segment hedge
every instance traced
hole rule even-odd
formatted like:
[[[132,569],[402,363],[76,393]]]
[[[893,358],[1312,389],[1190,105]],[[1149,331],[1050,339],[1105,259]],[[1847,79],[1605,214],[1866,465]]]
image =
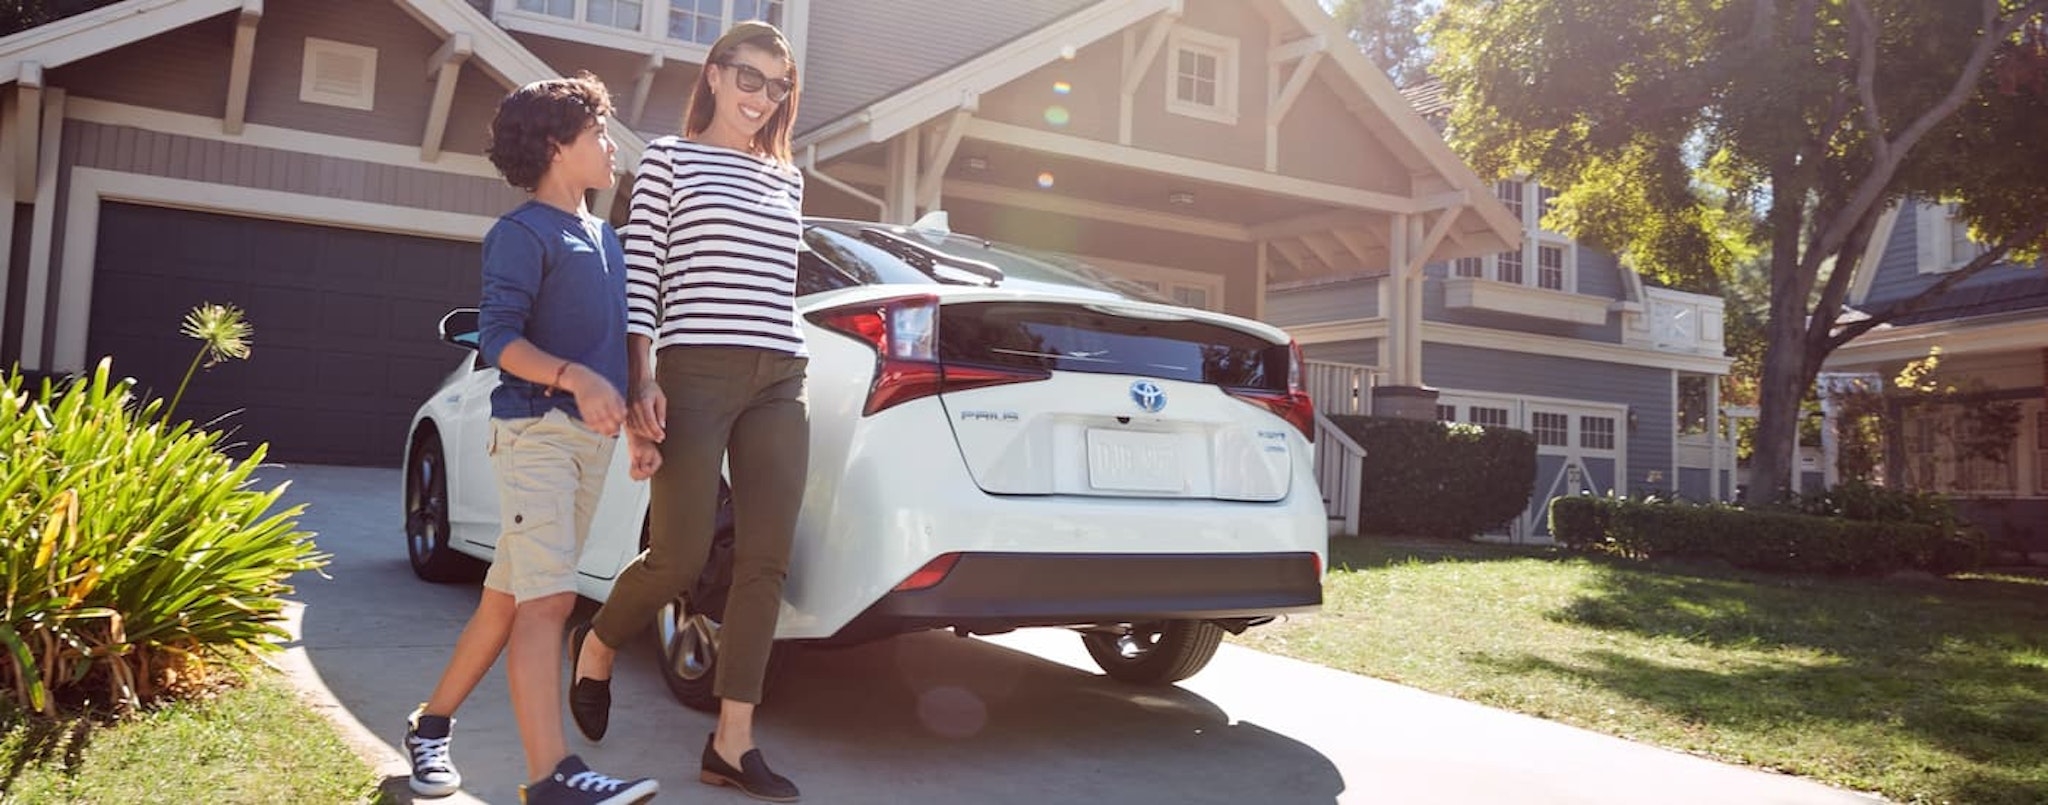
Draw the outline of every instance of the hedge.
[[[1879,574],[1912,569],[1944,574],[1969,569],[1983,561],[1982,536],[1953,522],[1917,522],[1907,519],[1857,519],[1801,513],[1793,510],[1753,510],[1727,505],[1577,496],[1552,500],[1549,513],[1552,536],[1569,549],[1611,553],[1635,559],[1685,558],[1722,560],[1739,567],[1765,570],[1844,575]],[[1941,519],[1928,510],[1928,519]]]
[[[1360,510],[1362,529],[1369,533],[1464,538],[1496,528],[1518,516],[1526,509],[1534,485],[1536,445],[1533,435],[1518,430],[1416,420],[1358,416],[1334,416],[1330,419],[1366,450]]]

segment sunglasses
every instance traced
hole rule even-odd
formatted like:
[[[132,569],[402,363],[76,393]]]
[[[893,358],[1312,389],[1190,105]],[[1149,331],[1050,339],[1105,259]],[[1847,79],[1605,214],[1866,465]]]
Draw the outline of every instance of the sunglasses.
[[[735,71],[735,85],[740,91],[750,93],[760,91],[766,88],[766,97],[777,104],[785,102],[795,89],[795,83],[785,78],[768,79],[762,72],[751,66],[737,61],[730,60],[718,63]]]

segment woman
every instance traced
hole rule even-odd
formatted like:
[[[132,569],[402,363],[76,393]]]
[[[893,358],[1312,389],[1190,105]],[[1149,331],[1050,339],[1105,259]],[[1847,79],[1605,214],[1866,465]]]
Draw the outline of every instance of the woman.
[[[628,271],[629,428],[660,445],[660,464],[651,481],[650,546],[620,574],[608,601],[577,635],[569,707],[583,734],[595,741],[605,732],[615,648],[647,626],[658,609],[697,579],[710,551],[722,459],[729,456],[735,521],[734,565],[714,690],[722,701],[717,727],[704,748],[700,779],[772,801],[795,801],[798,788],[769,769],[753,740],[752,715],[760,700],[808,461],[807,352],[793,306],[803,184],[791,158],[791,131],[797,112],[797,73],[788,42],[774,26],[751,20],[737,24],[714,44],[694,88],[681,137],[659,137],[645,148],[623,237]]]

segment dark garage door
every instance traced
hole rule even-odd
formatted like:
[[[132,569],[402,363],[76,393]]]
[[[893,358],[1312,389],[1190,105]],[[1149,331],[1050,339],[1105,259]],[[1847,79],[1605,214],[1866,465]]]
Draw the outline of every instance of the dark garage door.
[[[435,325],[449,307],[476,305],[480,282],[479,245],[468,243],[107,202],[101,213],[88,343],[90,361],[111,354],[114,368],[165,399],[174,393],[199,344],[178,332],[185,313],[201,302],[231,303],[244,308],[254,329],[249,360],[227,362],[195,374],[177,414],[201,422],[240,409],[222,424],[235,430],[231,442],[269,442],[272,461],[397,466],[409,416],[462,357],[436,339]]]

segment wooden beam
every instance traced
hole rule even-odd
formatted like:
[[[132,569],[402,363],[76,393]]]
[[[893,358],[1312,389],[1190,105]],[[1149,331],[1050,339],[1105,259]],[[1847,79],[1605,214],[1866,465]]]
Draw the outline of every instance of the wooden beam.
[[[1305,277],[1321,273],[1330,273],[1334,270],[1322,265],[1297,239],[1276,239],[1268,241],[1295,269],[1294,276]],[[1321,266],[1322,270],[1318,272],[1317,267]]]
[[[1322,263],[1334,271],[1341,271],[1347,267],[1347,261],[1341,259],[1350,252],[1327,231],[1303,234],[1299,239]]]
[[[1254,243],[1255,252],[1254,275],[1255,294],[1253,299],[1252,318],[1263,321],[1270,284],[1270,259],[1266,241],[1261,240]],[[2044,350],[2044,367],[2048,367],[2048,350]]]
[[[23,61],[20,65],[17,81],[15,153],[9,158],[14,159],[15,199],[34,199],[37,189],[38,161],[40,152],[41,116],[43,108],[43,69],[39,63]]]
[[[664,55],[658,51],[649,54],[643,63],[636,80],[628,112],[628,120],[634,125],[641,125],[647,100],[650,94],[653,80],[665,64]]]
[[[1320,50],[1309,53],[1297,63],[1292,73],[1269,104],[1265,138],[1266,150],[1265,170],[1275,173],[1278,169],[1279,141],[1279,127],[1295,102],[1304,90],[1315,69],[1324,56]],[[1276,64],[1270,69],[1277,70],[1282,69]]]
[[[1131,28],[1125,29],[1125,45],[1120,86],[1120,103],[1119,144],[1131,145],[1133,122],[1133,95],[1148,73],[1171,29],[1182,14],[1182,4],[1176,1],[1168,10],[1155,17],[1146,32],[1144,42],[1132,50]]]
[[[1251,226],[1251,231],[1256,237],[1270,239],[1297,237],[1305,233],[1321,231],[1370,226],[1371,217],[1356,210],[1328,210],[1287,219],[1280,219]]]
[[[926,162],[921,168],[917,193],[918,204],[926,213],[939,208],[947,169],[950,164],[965,133],[967,122],[973,115],[964,109],[954,112],[943,124],[943,128],[933,140],[932,147]]]
[[[1238,242],[1250,242],[1254,239],[1246,228],[1233,223],[1171,214],[1058,195],[1049,192],[1012,188],[958,179],[945,179],[942,188],[942,197],[1051,213],[1087,220],[1114,221],[1118,223],[1158,230]],[[833,174],[842,181],[886,188],[887,170],[857,163],[833,167]],[[814,166],[813,173],[823,172]]]
[[[0,226],[0,255],[8,255],[11,260],[14,232],[12,212],[18,200],[14,178],[16,163],[12,156],[17,145],[15,98],[10,94],[0,92],[0,211],[8,211],[7,215],[0,215],[0,221],[10,225]],[[7,332],[8,284],[5,279],[11,274],[11,264],[9,268],[0,269],[0,339]]]
[[[435,83],[422,143],[421,160],[428,162],[436,161],[440,155],[461,66],[474,52],[471,36],[467,32],[457,31],[450,35],[427,62],[427,77]]]
[[[19,136],[18,141],[35,143],[41,152],[32,179],[34,205],[23,309],[21,368],[41,371],[49,365],[43,358],[52,277],[57,268],[55,259],[57,193],[60,169],[58,155],[61,141],[66,93],[61,87],[40,92],[41,109],[35,120],[41,127],[40,137]],[[29,117],[26,109],[17,109],[17,134],[22,134]],[[65,326],[60,317],[58,327]]]
[[[1345,228],[1336,228],[1329,231],[1342,245],[1358,259],[1361,265],[1369,268],[1373,267],[1370,256],[1377,248],[1362,232],[1369,233],[1371,229],[1356,230]]]
[[[1413,254],[1409,256],[1408,264],[1404,269],[1403,276],[1412,276],[1419,272],[1444,239],[1464,208],[1460,207],[1453,207],[1437,215],[1436,220]]]
[[[251,69],[257,30],[264,12],[263,0],[243,0],[238,16],[234,38],[226,105],[223,116],[223,132],[234,135],[242,134],[245,122]]]
[[[1322,53],[1327,50],[1327,38],[1322,34],[1314,34],[1275,47],[1268,52],[1268,63],[1276,65]]]

